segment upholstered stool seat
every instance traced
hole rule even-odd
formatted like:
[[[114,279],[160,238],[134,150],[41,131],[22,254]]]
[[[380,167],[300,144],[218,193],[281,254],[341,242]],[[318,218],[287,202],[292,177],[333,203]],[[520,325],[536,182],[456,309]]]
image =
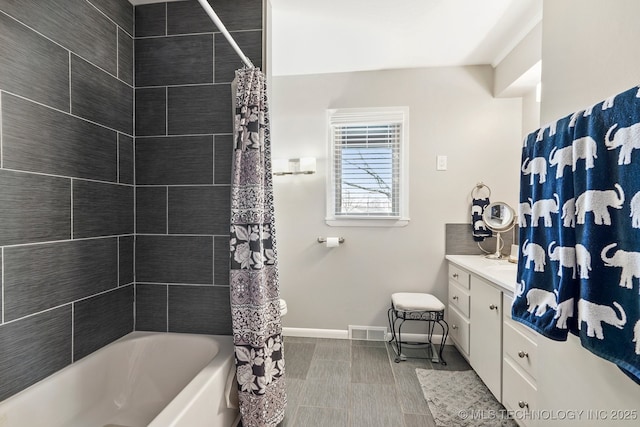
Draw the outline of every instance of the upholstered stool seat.
[[[402,351],[403,344],[413,346],[422,346],[426,345],[430,353],[430,358],[433,362],[438,363],[447,364],[442,357],[442,353],[448,333],[448,325],[444,319],[444,314],[445,306],[439,299],[431,294],[425,293],[401,293],[394,293],[391,297],[391,306],[388,311],[389,324],[392,336],[390,342],[396,353],[395,363],[397,363],[408,358]],[[401,337],[401,330],[404,322],[408,320],[428,322],[428,327],[427,342],[423,343],[403,341]],[[435,347],[432,341],[434,329],[437,323],[442,329],[442,338],[439,352],[436,352]]]

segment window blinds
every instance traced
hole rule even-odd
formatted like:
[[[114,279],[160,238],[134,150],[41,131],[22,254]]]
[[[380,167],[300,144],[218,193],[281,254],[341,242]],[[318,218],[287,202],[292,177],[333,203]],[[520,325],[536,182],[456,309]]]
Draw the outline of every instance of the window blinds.
[[[333,145],[334,195],[334,215],[338,217],[351,216],[398,217],[400,213],[400,153],[402,137],[402,121],[397,120],[350,122],[342,116],[333,121],[331,128]]]

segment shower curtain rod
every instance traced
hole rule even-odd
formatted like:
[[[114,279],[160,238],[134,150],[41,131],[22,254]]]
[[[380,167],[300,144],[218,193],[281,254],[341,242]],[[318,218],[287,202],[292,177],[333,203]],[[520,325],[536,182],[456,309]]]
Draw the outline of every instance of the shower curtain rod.
[[[208,15],[228,41],[229,43],[240,57],[247,67],[254,68],[254,66],[250,59],[244,54],[216,13],[210,5],[207,0],[198,0],[200,4]]]

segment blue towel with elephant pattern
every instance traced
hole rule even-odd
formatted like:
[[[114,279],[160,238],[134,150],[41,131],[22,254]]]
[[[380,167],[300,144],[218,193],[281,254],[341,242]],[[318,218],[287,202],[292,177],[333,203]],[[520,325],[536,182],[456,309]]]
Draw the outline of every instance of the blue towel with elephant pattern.
[[[556,340],[566,340],[568,332],[578,335],[583,346],[595,354],[616,364],[635,381],[640,383],[640,87],[635,87],[588,108],[565,117],[528,135],[523,144],[521,170],[519,216],[521,252],[518,266],[516,294],[512,308],[512,317],[547,337]]]

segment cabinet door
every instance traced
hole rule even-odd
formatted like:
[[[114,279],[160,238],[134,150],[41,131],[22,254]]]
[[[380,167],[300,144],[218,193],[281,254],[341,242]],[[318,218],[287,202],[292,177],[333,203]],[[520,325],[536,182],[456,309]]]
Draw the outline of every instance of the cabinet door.
[[[501,382],[502,350],[501,346],[502,338],[502,292],[478,277],[471,275],[471,296],[470,319],[471,323],[470,340],[470,361],[472,366],[497,399],[501,402]]]

